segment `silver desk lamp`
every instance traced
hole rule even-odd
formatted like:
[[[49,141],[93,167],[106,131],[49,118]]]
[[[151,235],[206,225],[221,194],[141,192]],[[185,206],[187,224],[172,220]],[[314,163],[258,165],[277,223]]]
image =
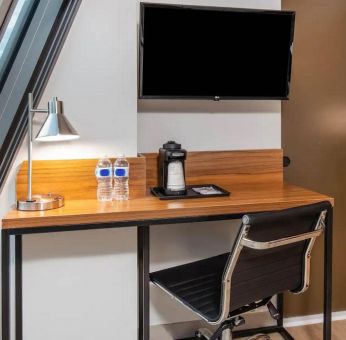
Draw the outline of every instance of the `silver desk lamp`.
[[[33,97],[32,93],[29,93],[28,98],[28,171],[27,196],[26,200],[17,200],[17,210],[32,211],[45,210],[58,208],[64,206],[64,200],[63,196],[55,194],[32,194],[32,155],[33,133],[33,117],[35,113],[48,113],[47,117],[36,137],[36,141],[64,141],[78,139],[79,135],[66,118],[63,113],[63,103],[57,97],[53,97],[48,104],[48,109],[34,109],[33,104]]]

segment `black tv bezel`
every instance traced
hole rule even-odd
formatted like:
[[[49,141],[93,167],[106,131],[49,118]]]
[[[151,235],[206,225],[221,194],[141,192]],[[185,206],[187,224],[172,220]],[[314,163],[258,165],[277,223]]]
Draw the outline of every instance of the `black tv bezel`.
[[[183,99],[200,100],[212,100],[216,101],[223,100],[288,100],[290,92],[291,71],[292,65],[292,51],[294,38],[295,16],[295,12],[293,11],[258,9],[239,8],[227,7],[203,6],[172,4],[165,4],[141,2],[140,5],[140,19],[138,36],[139,40],[138,42],[139,50],[139,70],[138,99],[178,99],[185,100]],[[286,95],[284,96],[273,96],[269,97],[265,96],[193,96],[179,96],[157,95],[143,95],[143,66],[144,44],[144,20],[145,8],[149,7],[164,8],[181,8],[195,10],[222,11],[256,13],[261,13],[281,15],[288,15],[292,17],[292,26],[291,31],[289,55],[287,76]]]

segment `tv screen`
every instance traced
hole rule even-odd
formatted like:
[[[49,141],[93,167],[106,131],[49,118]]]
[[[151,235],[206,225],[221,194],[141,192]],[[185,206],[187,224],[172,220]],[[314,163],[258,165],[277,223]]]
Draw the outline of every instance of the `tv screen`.
[[[139,40],[140,47],[139,84],[139,98],[202,98],[218,100],[223,99],[288,99],[291,65],[291,47],[293,42],[294,20],[295,16],[294,12],[282,11],[240,9],[174,5],[149,4],[141,3],[141,14]]]

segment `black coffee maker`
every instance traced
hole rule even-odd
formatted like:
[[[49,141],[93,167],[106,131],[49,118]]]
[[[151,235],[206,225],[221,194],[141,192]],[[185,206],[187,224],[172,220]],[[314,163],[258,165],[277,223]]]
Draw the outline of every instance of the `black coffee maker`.
[[[174,141],[167,141],[159,151],[158,167],[159,169],[158,180],[159,186],[164,194],[168,196],[186,195],[185,174],[185,169],[184,162],[187,155],[187,151],[181,148],[181,144],[179,144]]]

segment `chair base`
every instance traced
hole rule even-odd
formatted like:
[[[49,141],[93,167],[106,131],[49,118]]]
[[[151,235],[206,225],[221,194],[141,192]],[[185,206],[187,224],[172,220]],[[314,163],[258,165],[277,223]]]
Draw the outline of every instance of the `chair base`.
[[[260,335],[252,336],[253,337],[246,339],[249,340],[271,340],[271,339],[268,335],[262,334],[258,334]],[[178,339],[175,340],[201,340],[201,338],[197,337],[191,337],[190,338]],[[202,339],[204,340],[203,337]]]
[[[269,335],[265,334],[258,334],[254,336],[253,336],[247,340],[271,340],[271,337]]]
[[[270,340],[271,338],[268,334],[279,334],[283,340],[295,340],[283,326],[276,325],[265,327],[236,331],[233,329],[245,323],[244,317],[238,316],[237,317],[231,318],[224,321],[214,333],[205,328],[201,329],[197,331],[195,337],[180,339],[178,340],[219,340],[238,339],[240,338],[248,340]]]
[[[262,336],[263,335],[268,335],[262,333],[260,328],[258,329],[253,329],[235,332],[234,331],[233,339],[237,339],[242,338],[249,340],[254,338],[255,334],[261,333]],[[273,327],[268,327],[266,328],[266,332],[273,334],[277,334],[281,336],[283,340],[294,340],[294,338],[290,335],[286,329],[282,327],[272,326]],[[174,339],[177,340],[202,340],[196,336],[193,337],[185,338]],[[257,339],[260,340],[264,340],[262,339]]]
[[[271,338],[267,335],[263,334],[259,334],[255,336],[251,336],[253,337],[246,339],[249,340],[271,340]],[[193,337],[181,339],[175,339],[178,340],[201,340],[201,338],[196,336],[197,337]],[[202,339],[204,340],[203,337]]]

